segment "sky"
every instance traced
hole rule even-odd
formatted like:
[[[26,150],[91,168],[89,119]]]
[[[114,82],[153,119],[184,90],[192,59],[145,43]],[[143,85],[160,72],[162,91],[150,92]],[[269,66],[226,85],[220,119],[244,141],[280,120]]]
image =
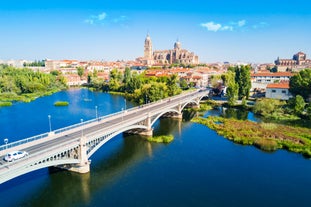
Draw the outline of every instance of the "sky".
[[[307,54],[307,58],[311,58],[311,0],[294,1],[284,0],[224,0],[220,1],[210,0],[159,0],[155,1],[131,0],[55,0],[51,1],[27,0],[0,1],[0,60],[20,59],[33,60],[51,59],[55,60],[68,59],[109,61],[130,60],[143,56],[145,38],[148,33],[151,38],[154,50],[173,49],[174,44],[178,39],[181,43],[181,47],[197,54],[201,63],[230,62],[272,63],[277,57],[290,59],[296,53],[301,51]]]

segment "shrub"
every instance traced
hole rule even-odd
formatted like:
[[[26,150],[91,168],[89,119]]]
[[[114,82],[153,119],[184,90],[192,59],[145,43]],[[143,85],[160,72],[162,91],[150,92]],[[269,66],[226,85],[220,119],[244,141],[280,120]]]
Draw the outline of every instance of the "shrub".
[[[264,138],[262,139],[258,139],[254,142],[254,146],[255,146],[262,150],[267,151],[274,151],[278,149],[278,145],[276,141],[272,139],[268,139]]]
[[[54,103],[54,106],[68,106],[69,104],[69,102],[63,101],[58,101]]]
[[[7,101],[5,102],[0,102],[0,107],[8,106],[12,106],[12,102]]]
[[[174,138],[173,135],[164,135],[160,136],[148,137],[147,140],[152,142],[163,143],[168,143],[172,142]]]

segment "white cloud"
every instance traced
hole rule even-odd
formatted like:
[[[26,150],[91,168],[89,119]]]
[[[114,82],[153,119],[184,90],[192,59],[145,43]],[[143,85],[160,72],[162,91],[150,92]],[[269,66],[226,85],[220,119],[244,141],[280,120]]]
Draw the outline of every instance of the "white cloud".
[[[260,22],[256,24],[251,25],[247,24],[247,21],[245,20],[241,20],[234,22],[232,21],[228,23],[223,24],[219,23],[215,23],[214,21],[207,22],[205,23],[201,23],[200,26],[207,29],[209,31],[217,32],[220,31],[246,31],[249,29],[255,29],[262,28],[267,26],[269,25],[265,22]]]
[[[112,18],[108,18],[108,17],[107,13],[103,12],[102,13],[95,15],[91,15],[89,18],[84,20],[84,23],[92,25],[100,25],[119,24],[121,26],[125,26],[124,23],[127,19],[127,16],[122,15],[118,17]]]
[[[118,17],[113,19],[113,22],[117,23],[126,21],[127,19],[127,17],[123,15],[123,16]]]
[[[208,22],[206,23],[201,23],[201,25],[202,27],[207,28],[208,31],[213,31],[215,32],[222,28],[221,24],[216,24],[213,22]]]
[[[100,21],[105,19],[107,15],[104,11],[103,13],[99,14],[97,17],[98,20]]]
[[[87,19],[83,21],[85,22],[85,23],[93,25],[94,24],[94,20],[90,19]]]
[[[232,31],[235,29],[231,26],[224,26],[220,28],[222,29],[220,30],[225,31]]]
[[[267,25],[269,24],[265,22],[261,22],[257,24],[255,24],[251,27],[254,29],[257,29],[265,27],[269,26]]]
[[[84,20],[85,23],[93,25],[93,24],[97,24],[102,22],[106,19],[107,15],[105,12],[100,13],[102,14],[95,15],[91,15],[88,19]]]
[[[241,20],[237,22],[238,26],[241,27],[245,25],[246,24],[246,20]]]

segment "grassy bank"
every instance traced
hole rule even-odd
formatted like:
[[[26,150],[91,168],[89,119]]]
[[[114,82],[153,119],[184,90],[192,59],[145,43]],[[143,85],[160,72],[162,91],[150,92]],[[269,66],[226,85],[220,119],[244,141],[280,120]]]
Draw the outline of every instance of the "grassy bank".
[[[300,153],[307,157],[311,158],[311,129],[268,123],[258,123],[246,120],[243,121],[234,119],[228,119],[220,117],[211,116],[207,118],[197,117],[191,121],[205,125],[214,130],[220,135],[221,135],[228,139],[240,144],[247,145],[253,145],[263,150],[268,151],[273,151],[279,149],[284,149],[288,150],[292,152]]]
[[[160,136],[148,137],[147,140],[151,142],[164,143],[169,143],[173,141],[174,137],[173,135],[164,135]]]

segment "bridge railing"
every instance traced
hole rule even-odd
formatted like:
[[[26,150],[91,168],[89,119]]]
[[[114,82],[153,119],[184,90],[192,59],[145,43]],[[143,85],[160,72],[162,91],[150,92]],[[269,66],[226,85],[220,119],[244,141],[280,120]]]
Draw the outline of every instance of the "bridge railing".
[[[125,111],[128,113],[132,111],[138,110],[142,107],[148,107],[152,105],[159,104],[167,100],[173,100],[180,97],[181,95],[177,95],[177,96],[170,97],[153,102],[148,103],[140,106],[134,107],[128,109],[103,116],[93,119],[82,122],[52,131],[52,133],[57,134],[76,128],[101,120],[107,119],[117,115],[122,115]],[[1,151],[18,146],[24,144],[41,139],[49,136],[49,132],[27,138],[17,141],[5,144],[0,146],[0,151]],[[183,94],[182,95],[186,95],[185,96],[194,92],[199,92],[197,91],[190,91]]]
[[[125,111],[120,111],[118,112],[103,116],[83,122],[72,125],[52,131],[52,133],[57,134],[70,130],[76,128],[80,127],[84,125],[102,120],[115,116],[119,114],[121,115]],[[42,134],[27,138],[13,142],[5,144],[0,146],[0,151],[2,151],[11,148],[27,143],[41,139],[49,136],[50,133],[48,132]],[[138,107],[134,107],[126,110],[128,113],[128,111],[132,111],[140,108]]]

